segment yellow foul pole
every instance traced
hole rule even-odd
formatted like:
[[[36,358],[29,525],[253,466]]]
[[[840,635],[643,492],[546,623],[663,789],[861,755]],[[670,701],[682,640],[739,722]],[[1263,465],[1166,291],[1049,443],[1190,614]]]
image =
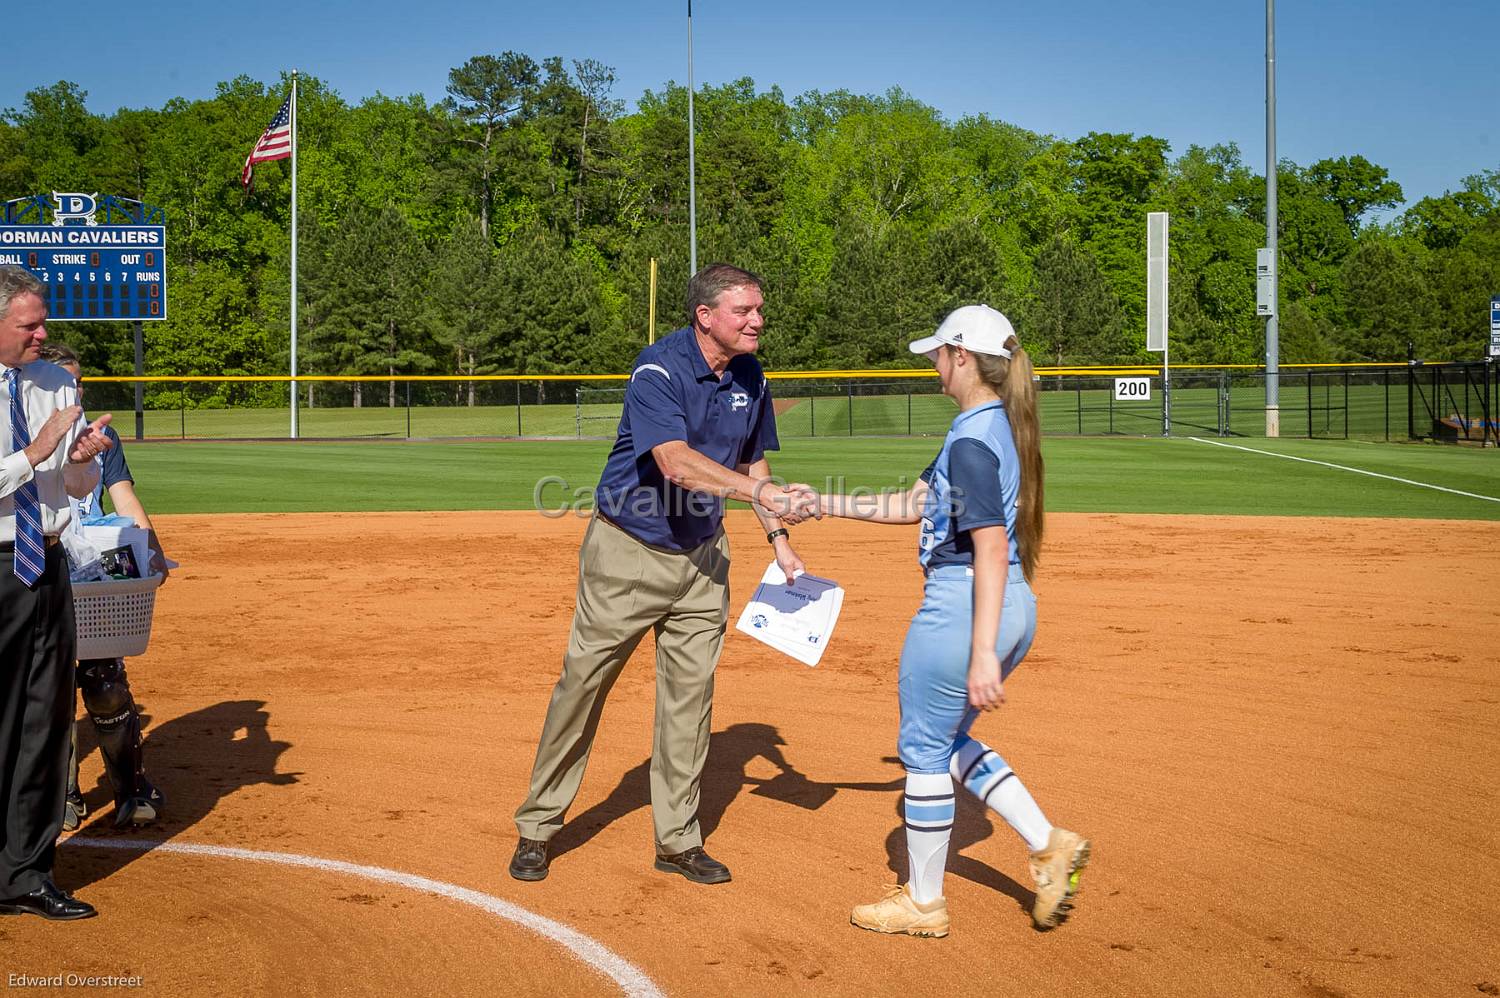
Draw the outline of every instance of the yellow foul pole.
[[[654,334],[656,322],[657,261],[655,258],[651,258],[649,266],[649,293],[648,324],[648,344],[654,343]]]

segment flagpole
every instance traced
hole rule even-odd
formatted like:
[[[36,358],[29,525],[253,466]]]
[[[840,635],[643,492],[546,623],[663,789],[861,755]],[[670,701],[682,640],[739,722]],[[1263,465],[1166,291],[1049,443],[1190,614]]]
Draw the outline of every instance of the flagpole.
[[[696,255],[696,205],[695,182],[694,124],[691,5],[691,0],[687,1],[688,56],[687,61],[688,91],[688,141],[690,180],[690,276],[697,272]]]
[[[290,119],[291,147],[291,218],[290,285],[291,294],[290,305],[290,401],[290,437],[295,440],[299,436],[298,415],[299,389],[297,379],[298,370],[297,327],[298,284],[297,249],[297,72],[294,68],[292,75]]]

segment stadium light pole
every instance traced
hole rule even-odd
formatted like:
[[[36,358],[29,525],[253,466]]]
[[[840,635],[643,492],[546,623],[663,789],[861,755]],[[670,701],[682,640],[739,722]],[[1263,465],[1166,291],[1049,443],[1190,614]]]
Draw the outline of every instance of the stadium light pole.
[[[1274,0],[1266,0],[1266,183],[1267,187],[1266,212],[1267,245],[1271,271],[1270,290],[1270,306],[1265,335],[1266,365],[1265,403],[1266,421],[1266,437],[1279,437],[1279,271],[1277,229],[1277,189],[1275,63],[1275,27]]]
[[[687,0],[687,27],[688,39],[687,62],[688,116],[689,184],[690,192],[689,202],[690,220],[690,276],[697,273],[696,234],[695,150],[694,141],[694,95],[692,45],[691,0]]]

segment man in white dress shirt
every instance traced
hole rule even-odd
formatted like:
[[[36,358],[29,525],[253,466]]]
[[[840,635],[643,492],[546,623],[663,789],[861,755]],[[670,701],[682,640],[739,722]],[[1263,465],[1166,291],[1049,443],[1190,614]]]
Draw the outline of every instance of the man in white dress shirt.
[[[94,458],[111,444],[102,432],[108,415],[85,427],[75,382],[65,370],[37,359],[46,336],[44,286],[26,270],[0,266],[0,490],[0,801],[5,815],[0,827],[0,914],[35,914],[54,921],[92,917],[94,908],[59,889],[51,880],[56,841],[62,827],[72,713],[76,635],[67,560],[57,538],[72,516],[68,496],[89,496],[101,473]]]

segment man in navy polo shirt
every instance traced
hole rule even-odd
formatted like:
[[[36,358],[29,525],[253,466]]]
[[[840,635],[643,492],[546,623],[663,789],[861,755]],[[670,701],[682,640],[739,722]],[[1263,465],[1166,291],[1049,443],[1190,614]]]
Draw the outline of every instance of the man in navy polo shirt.
[[[650,781],[657,856],[654,867],[702,884],[730,881],[729,869],[705,854],[697,816],[700,780],[708,749],[714,673],[727,623],[729,550],[722,524],[725,497],[749,501],[766,530],[779,565],[789,578],[803,567],[782,525],[808,516],[817,499],[806,486],[773,486],[765,451],[779,448],[770,393],[755,354],[764,323],[761,279],[728,264],[711,264],[690,279],[687,300],[689,323],[639,354],[628,386],[618,435],[595,494],[595,512],[583,540],[574,620],[561,676],[553,692],[530,780],[530,794],[514,816],[520,837],[509,871],[517,880],[542,880],[548,873],[547,845],[579,790],[605,698],[624,665],[648,629],[654,631],[657,649],[657,706]]]

